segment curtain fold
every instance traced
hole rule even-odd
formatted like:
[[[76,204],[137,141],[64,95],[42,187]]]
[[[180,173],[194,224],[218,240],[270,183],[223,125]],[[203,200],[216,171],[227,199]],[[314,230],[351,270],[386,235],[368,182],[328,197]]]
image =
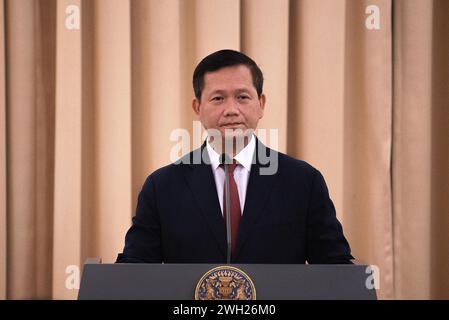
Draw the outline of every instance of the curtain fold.
[[[264,90],[270,95],[267,95],[267,107],[264,113],[264,116],[259,123],[258,128],[266,130],[266,139],[263,135],[258,136],[268,145],[285,153],[287,149],[287,126],[288,94],[288,78],[289,62],[288,58],[289,42],[289,1],[285,0],[277,1],[275,6],[272,0],[255,1],[253,0],[243,0],[241,4],[241,50],[250,56],[259,64],[265,75]],[[278,129],[277,135],[278,141],[271,141],[269,130],[273,128]]]
[[[448,61],[449,57],[447,41],[448,27],[445,16],[449,11],[449,3],[442,1],[397,1],[394,8],[395,30],[395,45],[394,74],[395,78],[394,99],[393,166],[394,241],[395,251],[395,285],[398,298],[428,299],[434,297],[449,297],[448,284],[442,270],[447,270],[449,256],[447,231],[449,227],[448,219],[449,207],[447,197],[442,196],[442,192],[447,192],[448,180],[449,118]]]
[[[6,299],[7,295],[6,296],[7,287],[6,283],[7,279],[7,211],[7,170],[6,147],[6,108],[5,89],[6,85],[5,68],[5,32],[4,23],[0,23],[0,28],[0,299]],[[4,2],[0,0],[0,21],[4,21],[5,13]]]
[[[346,25],[343,118],[343,165],[342,190],[343,195],[342,206],[343,222],[349,233],[349,238],[355,256],[367,263],[378,265],[380,272],[380,290],[382,298],[393,298],[393,239],[391,185],[392,111],[394,107],[392,101],[392,81],[393,77],[392,60],[392,32],[391,17],[392,1],[346,1]],[[368,6],[376,4],[381,12],[380,29],[359,28],[365,24],[366,16],[360,15]]]
[[[327,182],[331,186],[330,193],[340,217],[342,212],[342,197],[343,193],[342,182],[343,169],[344,95],[345,16],[345,0],[329,1],[316,1],[306,0],[291,2],[290,18],[292,23],[290,43],[291,53],[289,63],[290,80],[289,85],[289,131],[288,135],[289,145],[288,152],[293,156],[306,160],[321,170]],[[276,105],[270,105],[266,107],[276,109]]]
[[[6,259],[7,269],[7,292],[8,298],[31,298],[36,295],[36,274],[29,270],[36,270],[36,202],[37,198],[36,187],[36,119],[35,68],[36,64],[35,53],[35,2],[23,0],[17,1],[7,1],[5,8],[6,46],[6,117],[7,135],[6,139],[7,175],[7,255]]]
[[[35,139],[36,149],[36,183],[35,187],[36,197],[36,219],[35,224],[36,232],[35,236],[36,264],[36,296],[51,298],[52,274],[53,221],[54,171],[54,161],[55,109],[55,102],[54,98],[56,58],[55,51],[56,23],[56,2],[52,0],[46,0],[38,3],[35,9],[36,22],[35,27],[36,40],[35,44],[36,56],[35,75],[36,133]]]
[[[449,269],[449,197],[447,197],[449,186],[449,84],[449,46],[446,39],[449,32],[449,21],[447,17],[449,13],[449,1],[437,0],[433,4],[432,53],[433,51],[432,70],[432,99],[431,126],[432,130],[431,153],[431,175],[432,179],[431,186],[431,222],[432,234],[430,266],[431,270],[431,297],[449,299],[449,277],[446,276]]]
[[[96,222],[98,253],[102,255],[106,261],[114,261],[117,254],[117,250],[123,246],[123,239],[129,224],[130,215],[133,205],[131,201],[131,126],[131,47],[130,0],[103,0],[96,2],[95,13],[95,62],[94,73],[95,84],[94,103],[96,122],[95,134],[96,146],[95,182],[96,188]]]
[[[57,1],[56,50],[55,119],[54,194],[53,255],[52,288],[53,297],[57,299],[76,298],[75,291],[66,289],[67,268],[73,265],[78,266],[82,263],[81,241],[83,229],[81,229],[82,213],[82,149],[82,84],[82,50],[81,33],[76,29],[68,29],[66,25],[66,8],[70,5],[76,5],[82,10],[81,1],[62,0],[64,1]]]
[[[189,82],[186,69],[192,67],[194,59],[191,53],[186,55],[184,59],[180,59],[184,52],[191,52],[191,48],[187,48],[182,41],[184,35],[194,33],[190,23],[185,23],[182,19],[183,9],[178,1],[150,1],[140,0],[131,2],[132,68],[132,154],[133,161],[132,168],[132,188],[133,192],[132,201],[134,207],[137,196],[148,172],[167,163],[166,155],[170,153],[170,134],[173,128],[183,127],[183,116],[189,114],[189,96],[185,87]],[[180,106],[187,110],[180,113]],[[184,2],[185,7],[191,2]],[[163,136],[165,143],[160,143]]]
[[[130,224],[139,191],[147,175],[172,161],[174,144],[180,143],[182,133],[188,133],[187,149],[191,150],[201,143],[201,131],[191,107],[193,95],[191,80],[194,67],[206,54],[225,48],[240,50],[254,58],[264,71],[267,106],[259,127],[268,131],[263,141],[283,152],[308,161],[322,172],[354,255],[360,262],[378,265],[380,273],[379,298],[425,299],[449,298],[449,281],[445,274],[449,267],[449,165],[449,47],[447,43],[449,3],[443,0],[189,0],[0,0],[0,298],[16,299],[41,298],[72,299],[77,297],[77,274],[86,258],[98,256],[105,262],[113,262],[123,246],[125,233]],[[277,129],[277,140],[270,136],[269,129]]]

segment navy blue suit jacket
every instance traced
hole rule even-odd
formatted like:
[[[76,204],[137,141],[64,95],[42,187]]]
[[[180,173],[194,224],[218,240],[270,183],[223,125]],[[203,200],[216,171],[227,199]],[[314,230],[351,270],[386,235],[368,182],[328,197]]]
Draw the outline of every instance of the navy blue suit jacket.
[[[351,263],[350,247],[343,234],[342,227],[338,220],[324,180],[320,172],[307,163],[277,152],[264,146],[260,141],[256,140],[256,149],[248,183],[245,205],[239,227],[236,251],[232,258],[232,263],[330,263]],[[227,255],[226,228],[221,211],[211,166],[203,162],[199,164],[172,164],[157,170],[147,178],[139,195],[136,214],[133,218],[131,227],[127,233],[123,253],[118,255],[117,262],[174,263],[225,263]],[[261,175],[259,171],[264,165],[259,160],[260,152],[278,153],[278,171],[272,175]],[[185,156],[182,160],[200,159],[200,153],[207,155],[204,142],[202,147]]]

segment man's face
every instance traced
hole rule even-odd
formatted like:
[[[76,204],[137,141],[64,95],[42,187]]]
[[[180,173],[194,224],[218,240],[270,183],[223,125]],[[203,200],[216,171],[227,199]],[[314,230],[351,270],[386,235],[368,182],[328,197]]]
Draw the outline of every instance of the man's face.
[[[209,72],[204,75],[204,86],[201,97],[201,103],[196,97],[193,101],[192,106],[206,130],[213,129],[219,130],[222,136],[228,138],[237,136],[239,132],[244,132],[249,129],[256,129],[259,119],[262,119],[265,103],[265,97],[263,94],[259,99],[256,89],[253,84],[251,72],[247,66],[243,65],[225,67],[213,72]]]

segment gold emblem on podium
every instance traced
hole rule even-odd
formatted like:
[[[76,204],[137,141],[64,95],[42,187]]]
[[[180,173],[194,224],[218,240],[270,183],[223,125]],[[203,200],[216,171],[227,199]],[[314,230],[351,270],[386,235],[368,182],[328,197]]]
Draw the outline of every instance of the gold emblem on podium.
[[[256,289],[250,277],[244,272],[236,267],[228,266],[220,266],[210,270],[204,274],[197,284],[195,292],[195,300],[256,300]]]

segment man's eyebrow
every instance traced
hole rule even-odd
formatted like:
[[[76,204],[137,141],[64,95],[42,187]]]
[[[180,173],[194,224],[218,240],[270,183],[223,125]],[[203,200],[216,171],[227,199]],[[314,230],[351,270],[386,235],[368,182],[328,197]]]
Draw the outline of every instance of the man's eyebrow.
[[[219,89],[215,89],[217,90],[213,90],[209,95],[218,94],[224,94],[228,92],[225,90]],[[239,88],[234,91],[238,93],[244,92],[247,93],[250,93],[250,90],[247,88]]]
[[[243,92],[248,93],[251,91],[247,88],[240,88],[235,91],[237,92]]]
[[[223,94],[227,92],[224,90],[218,89],[213,91],[208,95],[219,94]]]

